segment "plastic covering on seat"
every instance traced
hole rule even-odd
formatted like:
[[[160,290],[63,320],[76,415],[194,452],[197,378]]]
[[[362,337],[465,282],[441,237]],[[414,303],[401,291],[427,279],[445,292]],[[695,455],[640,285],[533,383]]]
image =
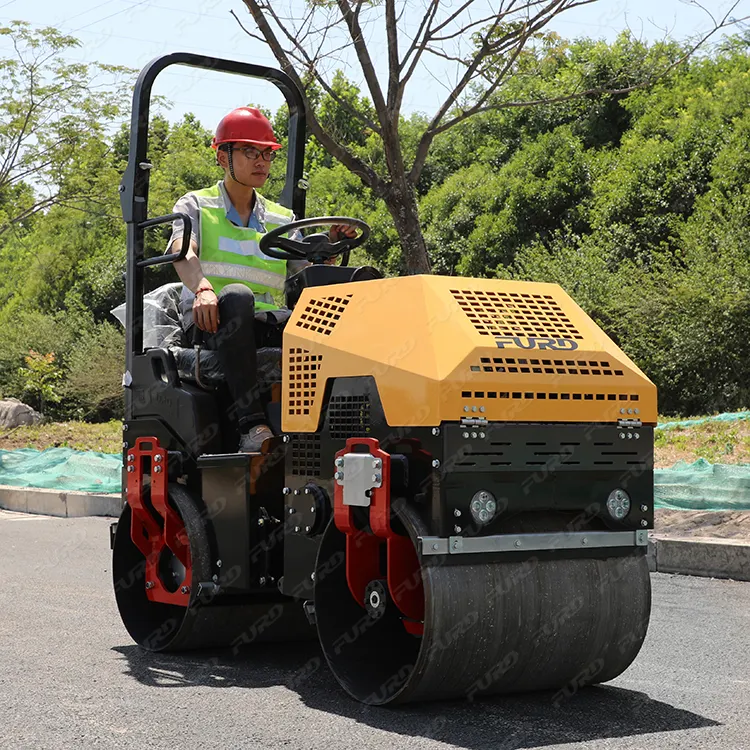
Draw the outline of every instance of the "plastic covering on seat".
[[[162,286],[144,295],[143,340],[144,349],[155,348],[164,348],[170,351],[174,357],[180,378],[196,382],[205,387],[214,387],[225,381],[217,353],[203,347],[193,347],[182,326],[180,315],[180,303],[183,285],[179,283],[171,283]],[[258,380],[267,384],[281,381],[281,348],[264,347],[257,350]],[[283,324],[289,317],[292,311],[284,309],[256,312],[255,318],[257,323],[273,326]],[[124,303],[110,312],[125,327],[126,304]]]

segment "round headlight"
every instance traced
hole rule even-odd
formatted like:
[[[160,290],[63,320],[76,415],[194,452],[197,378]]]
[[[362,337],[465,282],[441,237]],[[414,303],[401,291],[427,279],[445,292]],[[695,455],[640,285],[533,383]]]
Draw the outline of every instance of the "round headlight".
[[[497,510],[497,502],[491,492],[481,490],[473,495],[470,504],[470,508],[471,514],[475,522],[480,525],[484,525],[490,522],[493,518]]]
[[[614,520],[623,520],[629,512],[631,504],[628,494],[623,489],[615,489],[609,494],[607,502],[607,510]]]

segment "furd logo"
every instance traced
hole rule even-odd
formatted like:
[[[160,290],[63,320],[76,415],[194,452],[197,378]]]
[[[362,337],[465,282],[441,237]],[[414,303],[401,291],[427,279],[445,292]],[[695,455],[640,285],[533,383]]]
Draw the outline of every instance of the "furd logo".
[[[514,337],[499,337],[495,339],[498,348],[504,349],[506,345],[528,350],[532,349],[562,351],[572,351],[578,349],[578,344],[575,340],[560,338],[561,339],[530,337]]]

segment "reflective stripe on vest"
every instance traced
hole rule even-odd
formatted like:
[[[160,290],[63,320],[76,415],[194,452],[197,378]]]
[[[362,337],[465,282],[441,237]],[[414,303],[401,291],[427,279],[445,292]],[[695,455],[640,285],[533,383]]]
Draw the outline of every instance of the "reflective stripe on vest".
[[[272,290],[283,290],[286,277],[286,261],[271,258],[260,252],[259,243],[263,234],[255,229],[237,226],[227,219],[224,202],[218,184],[210,188],[194,192],[200,208],[201,234],[200,260],[204,274],[217,293],[229,283],[241,282],[251,289],[256,297],[256,308],[260,310],[278,309],[271,294]],[[293,214],[291,210],[267,200],[256,194],[256,199],[262,201],[265,212],[265,225],[267,232],[291,221]]]
[[[250,283],[254,286],[263,285],[275,289],[284,290],[284,278],[275,273],[256,268],[239,265],[232,263],[202,261],[201,265],[205,275],[210,281],[212,277]],[[230,282],[225,280],[225,284]]]

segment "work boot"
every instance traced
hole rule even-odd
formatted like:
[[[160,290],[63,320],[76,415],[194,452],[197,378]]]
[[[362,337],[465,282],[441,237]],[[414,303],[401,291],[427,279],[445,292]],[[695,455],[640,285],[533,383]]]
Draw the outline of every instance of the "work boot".
[[[248,432],[241,435],[238,452],[245,453],[260,453],[263,442],[267,439],[273,437],[273,433],[269,427],[263,423],[250,428]]]

